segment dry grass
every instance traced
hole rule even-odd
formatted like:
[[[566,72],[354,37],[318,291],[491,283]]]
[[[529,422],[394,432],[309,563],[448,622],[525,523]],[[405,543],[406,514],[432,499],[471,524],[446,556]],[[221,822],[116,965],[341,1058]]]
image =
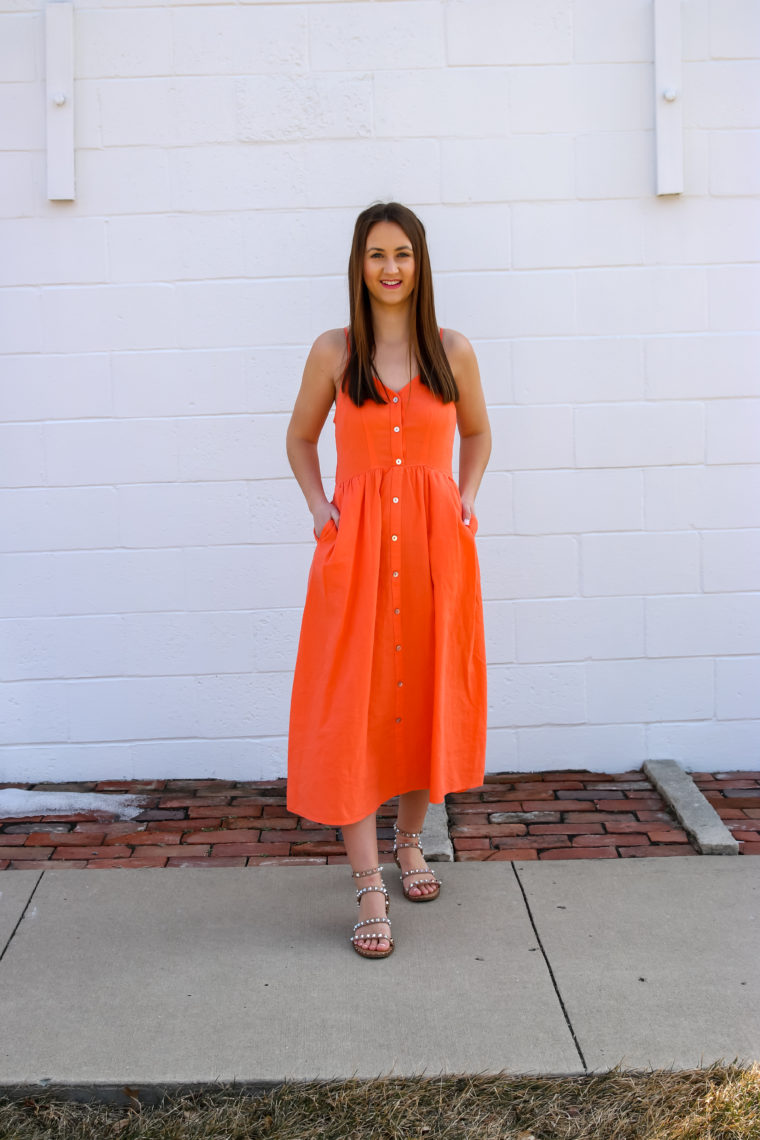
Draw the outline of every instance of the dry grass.
[[[50,1093],[15,1101],[0,1097],[0,1140],[105,1140],[112,1137],[122,1140],[500,1140],[760,1140],[760,1064],[718,1063],[705,1068],[685,1071],[621,1071],[618,1067],[602,1074],[573,1078],[489,1077],[454,1077],[288,1084],[258,1095],[223,1086],[165,1099],[155,1107],[135,1103],[133,1108],[65,1101]]]

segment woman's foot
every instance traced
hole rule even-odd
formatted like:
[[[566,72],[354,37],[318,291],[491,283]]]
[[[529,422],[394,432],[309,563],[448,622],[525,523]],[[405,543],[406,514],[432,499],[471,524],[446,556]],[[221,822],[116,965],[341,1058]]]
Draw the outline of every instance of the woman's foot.
[[[440,892],[440,885],[433,873],[427,867],[421,847],[421,833],[405,832],[394,825],[394,856],[403,876],[402,884],[405,895],[414,900],[435,896]],[[418,874],[408,872],[419,872]]]
[[[354,943],[357,950],[382,953],[389,950],[391,930],[389,922],[385,921],[362,927],[355,932]],[[386,896],[382,891],[367,891],[360,896],[358,921],[376,918],[385,918],[387,913]],[[357,882],[357,889],[372,886],[383,886],[382,875],[379,871],[370,875],[362,876]]]

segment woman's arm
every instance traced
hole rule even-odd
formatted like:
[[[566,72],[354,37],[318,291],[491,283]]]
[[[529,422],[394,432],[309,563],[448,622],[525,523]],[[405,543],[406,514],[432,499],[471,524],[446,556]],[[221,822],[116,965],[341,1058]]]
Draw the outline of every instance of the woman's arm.
[[[460,436],[459,467],[459,487],[463,519],[468,520],[472,512],[476,495],[490,456],[492,440],[490,425],[475,352],[469,340],[461,333],[446,328],[444,332],[443,342],[460,394],[457,404],[457,423]]]
[[[342,328],[323,333],[314,341],[305,365],[301,385],[286,434],[286,450],[291,467],[314,518],[314,528],[318,535],[331,516],[338,525],[340,514],[336,507],[327,500],[323,487],[318,454],[318,440],[335,397],[335,378],[341,366],[345,350],[344,334]]]

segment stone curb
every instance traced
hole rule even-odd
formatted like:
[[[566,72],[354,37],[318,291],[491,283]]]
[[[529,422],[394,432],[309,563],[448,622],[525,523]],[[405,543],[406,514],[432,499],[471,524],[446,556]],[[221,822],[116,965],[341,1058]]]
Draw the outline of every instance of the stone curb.
[[[693,839],[700,853],[716,855],[739,855],[739,845],[716,811],[698,788],[688,773],[673,758],[644,761],[643,769],[653,785],[673,811],[684,828]]]
[[[448,817],[445,803],[439,804],[430,803],[428,808],[423,829],[422,843],[426,861],[453,862],[454,858],[453,846],[449,837],[449,830]]]

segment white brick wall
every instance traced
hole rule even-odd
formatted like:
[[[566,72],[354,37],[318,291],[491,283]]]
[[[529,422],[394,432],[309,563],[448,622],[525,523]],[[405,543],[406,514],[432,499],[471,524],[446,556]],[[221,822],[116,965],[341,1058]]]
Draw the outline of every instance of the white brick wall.
[[[462,330],[477,346],[495,444],[477,502],[489,672],[489,769],[625,768],[668,755],[695,769],[757,768],[760,737],[760,187],[759,16],[755,0],[683,0],[684,193],[655,196],[652,6],[642,0],[317,0],[157,0],[76,0],[76,201],[46,199],[44,7],[41,0],[0,1],[0,720],[0,780],[189,776],[264,777],[284,774],[289,691],[313,541],[311,520],[286,460],[283,438],[308,346],[318,331],[346,322],[346,260],[355,215],[374,199],[394,197],[417,209],[428,229],[441,323]],[[319,449],[328,496],[335,460],[330,418]]]

